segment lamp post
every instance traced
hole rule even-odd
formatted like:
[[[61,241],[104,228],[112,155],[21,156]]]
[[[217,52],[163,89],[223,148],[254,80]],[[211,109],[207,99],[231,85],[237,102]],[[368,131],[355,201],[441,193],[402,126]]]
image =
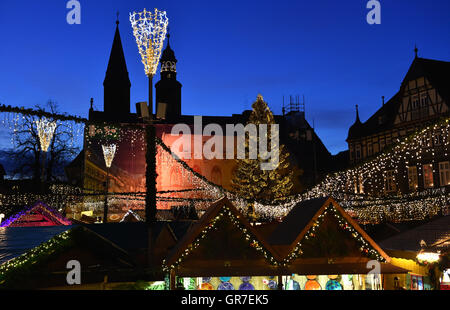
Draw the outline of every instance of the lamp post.
[[[45,180],[45,172],[46,154],[48,150],[54,134],[56,127],[56,122],[52,121],[48,121],[45,117],[35,121],[37,128],[43,158],[42,163],[41,184],[43,188]]]
[[[103,223],[107,222],[108,206],[108,202],[109,180],[109,171],[116,152],[116,146],[115,144],[112,144],[108,145],[102,145],[102,147],[106,168],[107,166],[107,172],[105,188],[104,209],[103,219]]]
[[[153,115],[153,76],[155,75],[159,62],[163,45],[167,30],[168,23],[168,19],[165,11],[161,11],[155,8],[153,13],[145,9],[141,12],[135,13],[137,12],[130,13],[130,21],[133,29],[133,33],[135,37],[139,52],[141,56],[145,71],[149,81],[149,100],[148,104],[149,108],[149,115],[151,119]]]
[[[145,9],[141,12],[137,12],[130,13],[130,20],[133,31],[141,58],[144,65],[145,72],[149,80],[149,100],[148,102],[150,119],[146,125],[146,139],[147,143],[146,154],[146,193],[145,206],[146,220],[148,231],[148,239],[147,260],[150,267],[153,263],[152,259],[153,255],[153,229],[156,218],[156,153],[155,128],[152,124],[153,112],[153,76],[155,75],[159,62],[168,24],[168,19],[165,11],[161,11],[155,8],[153,13]]]

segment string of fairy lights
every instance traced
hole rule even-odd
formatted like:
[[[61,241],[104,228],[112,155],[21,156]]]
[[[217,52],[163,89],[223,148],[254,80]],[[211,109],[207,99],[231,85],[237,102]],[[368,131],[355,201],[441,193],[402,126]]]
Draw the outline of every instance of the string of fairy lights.
[[[68,241],[71,235],[72,230],[68,230],[59,234],[47,241],[29,250],[25,253],[0,265],[0,283],[2,283],[8,275],[8,272],[17,270],[19,268],[28,266],[33,264],[41,259],[41,258],[50,254],[63,245]]]
[[[337,221],[339,226],[345,231],[349,232],[353,237],[353,239],[357,241],[359,245],[359,249],[363,255],[377,260],[381,262],[385,262],[386,260],[377,250],[373,248],[367,240],[351,225],[347,221],[334,206],[331,204],[325,208],[325,209],[317,218],[305,234],[303,238],[296,244],[294,248],[288,256],[284,259],[282,264],[285,266],[289,264],[294,260],[298,258],[301,258],[304,253],[302,245],[307,241],[316,238],[318,229],[328,214],[332,215]]]
[[[305,193],[288,197],[276,205],[265,202],[249,201],[236,196],[230,191],[216,184],[197,172],[175,154],[171,150],[160,138],[156,138],[158,160],[165,164],[172,162],[178,164],[181,178],[188,181],[192,187],[158,193],[158,207],[165,209],[169,208],[175,200],[181,206],[185,202],[190,205],[194,202],[197,209],[206,210],[210,201],[226,196],[241,210],[247,210],[249,204],[253,205],[256,214],[263,219],[281,219],[296,205],[302,201],[317,197],[332,196],[354,217],[361,223],[378,223],[384,221],[395,221],[420,220],[445,212],[449,206],[450,192],[446,187],[417,190],[410,193],[401,193],[399,186],[393,193],[385,194],[385,172],[389,170],[394,171],[393,183],[408,182],[408,174],[402,172],[413,166],[427,160],[435,166],[437,155],[448,158],[449,134],[449,119],[443,119],[433,123],[402,139],[398,139],[394,144],[378,155],[352,168],[328,175],[324,180]],[[142,124],[129,126],[106,124],[86,124],[85,130],[76,129],[78,135],[83,135],[88,148],[96,145],[92,141],[101,141],[106,145],[116,145],[116,154],[121,141],[130,141],[132,151],[130,156],[135,159],[136,153],[145,149],[145,139]],[[60,189],[56,189],[50,194],[44,197],[34,194],[0,195],[0,204],[28,204],[37,198],[45,198],[48,203],[57,202]],[[7,112],[2,124],[8,124],[16,131],[24,117],[22,114],[30,113],[35,116],[51,118],[52,114],[0,106],[0,111]],[[94,197],[102,194],[91,191],[87,193],[82,189],[77,189],[70,196],[66,193],[67,203],[82,203],[92,208],[103,208],[102,201]],[[133,194],[111,193],[107,201],[117,205],[126,200],[128,205],[143,207],[144,199],[141,191]],[[79,125],[88,121],[80,118],[56,115],[56,121],[69,121]],[[417,177],[421,177],[423,173],[418,165]],[[381,192],[381,196],[374,195]]]
[[[226,217],[231,220],[234,226],[232,227],[238,228],[244,235],[245,240],[249,243],[249,245],[257,251],[261,253],[270,264],[276,266],[280,263],[277,260],[261,243],[242,223],[226,205],[224,205],[219,213],[208,223],[205,226],[195,240],[188,245],[183,252],[178,255],[176,259],[171,265],[167,265],[168,261],[165,258],[162,263],[163,271],[167,272],[174,269],[178,266],[196,249],[202,244],[202,241],[214,231],[217,230],[217,223],[222,220]]]

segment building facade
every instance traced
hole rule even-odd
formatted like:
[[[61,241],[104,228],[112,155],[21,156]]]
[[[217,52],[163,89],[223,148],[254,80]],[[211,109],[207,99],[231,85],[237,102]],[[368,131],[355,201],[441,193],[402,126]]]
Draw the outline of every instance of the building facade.
[[[381,154],[390,152],[394,146],[406,141],[415,134],[421,134],[420,142],[421,150],[404,156],[405,162],[391,169],[386,164],[382,173],[383,193],[408,193],[421,190],[449,186],[450,182],[449,158],[447,149],[448,139],[446,126],[439,122],[449,117],[450,99],[449,95],[450,75],[450,62],[420,58],[416,56],[401,84],[400,90],[387,102],[382,105],[366,122],[360,122],[358,107],[356,105],[356,120],[349,130],[347,139],[350,163],[354,166],[370,161]],[[357,193],[367,193],[367,181],[362,178],[350,184],[350,191]]]

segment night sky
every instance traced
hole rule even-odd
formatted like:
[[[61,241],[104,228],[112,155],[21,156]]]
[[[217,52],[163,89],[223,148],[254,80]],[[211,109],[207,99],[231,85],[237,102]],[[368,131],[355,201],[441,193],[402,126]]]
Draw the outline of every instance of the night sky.
[[[450,61],[450,1],[446,0],[381,0],[381,25],[370,25],[366,23],[367,0],[342,0],[212,1],[119,1],[81,0],[81,25],[69,25],[66,21],[66,0],[50,0],[30,1],[0,0],[0,104],[29,107],[51,100],[57,101],[62,112],[87,117],[90,97],[95,99],[94,108],[103,110],[103,82],[115,30],[116,12],[120,11],[120,30],[131,83],[131,103],[133,112],[135,102],[147,100],[147,81],[128,18],[129,12],[157,8],[167,10],[171,36],[171,45],[178,59],[178,79],[182,84],[182,114],[209,115],[230,115],[250,108],[258,93],[262,94],[274,113],[281,114],[282,95],[306,95],[306,116],[311,125],[314,121],[317,132],[332,154],[347,149],[345,141],[348,129],[355,120],[355,104],[360,105],[360,115],[363,122],[381,106],[381,95],[388,100],[395,94],[414,57],[414,44],[418,47],[420,57]],[[159,72],[154,81],[159,80]]]

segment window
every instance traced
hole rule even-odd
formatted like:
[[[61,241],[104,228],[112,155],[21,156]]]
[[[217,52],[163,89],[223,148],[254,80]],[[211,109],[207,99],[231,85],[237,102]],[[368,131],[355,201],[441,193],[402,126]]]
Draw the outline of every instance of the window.
[[[427,164],[423,165],[423,174],[424,184],[424,188],[430,188],[434,186],[433,177],[433,169],[432,164]]]
[[[364,180],[362,175],[358,175],[360,176],[354,178],[354,193],[357,194],[364,194]]]
[[[440,132],[436,132],[434,135],[434,144],[437,145],[441,145],[443,140],[442,138],[442,134]]]
[[[414,96],[412,99],[412,110],[415,110],[419,108],[419,98],[418,96]]]
[[[356,158],[357,160],[361,158],[361,145],[358,144],[356,147]]]
[[[417,167],[415,166],[411,166],[413,167],[408,167],[408,179],[409,189],[412,190],[416,190],[418,186],[418,180],[417,171]]]
[[[440,162],[439,165],[440,184],[440,186],[445,186],[450,185],[450,170],[449,161],[445,161],[447,162]]]
[[[427,134],[423,136],[422,135],[421,142],[422,147],[432,147],[432,141],[431,132],[427,132],[429,133],[425,133]]]
[[[367,147],[367,155],[370,156],[373,154],[373,147],[371,142],[368,142]]]
[[[423,284],[423,277],[418,275],[411,275],[411,287],[410,285],[411,290],[422,290],[424,289]]]
[[[380,151],[382,151],[384,149],[385,145],[385,140],[386,139],[382,138],[380,140]]]
[[[386,138],[386,145],[390,145],[391,143],[391,137],[389,136],[387,137]]]
[[[373,146],[373,150],[374,154],[378,153],[379,151],[379,147],[378,143],[374,143]]]
[[[385,191],[388,192],[394,192],[396,189],[395,178],[394,174],[394,170],[390,170],[385,172]]]

